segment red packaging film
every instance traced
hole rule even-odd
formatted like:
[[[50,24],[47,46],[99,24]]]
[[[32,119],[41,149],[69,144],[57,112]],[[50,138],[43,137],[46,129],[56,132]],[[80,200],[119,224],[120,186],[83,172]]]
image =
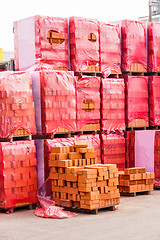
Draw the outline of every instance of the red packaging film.
[[[99,71],[99,25],[97,20],[90,19],[77,17],[70,17],[69,20],[69,32],[70,52],[70,56],[71,70],[76,71],[74,72],[93,71]]]
[[[102,79],[102,89],[101,87],[102,92],[101,97],[102,95],[102,100],[101,109],[102,117],[101,121],[102,123],[102,130],[110,131],[113,130],[118,130],[120,131],[125,130],[125,90],[124,79],[115,79],[105,78],[107,79]]]
[[[42,133],[54,134],[61,128],[65,128],[65,131],[76,131],[76,101],[75,84],[76,82],[74,77],[73,72],[61,71],[55,71],[50,70],[46,71],[40,71],[41,91],[41,106],[42,128]]]
[[[53,17],[43,16],[37,16],[39,15],[20,20],[14,23],[14,42],[15,62],[15,66],[16,70],[25,70],[29,69],[36,70],[48,69],[63,70],[68,70],[68,24],[66,18]]]
[[[120,65],[121,61],[120,46],[120,31],[118,27],[104,22],[101,22],[99,23],[100,27],[100,67],[101,71],[105,77],[106,77],[111,74],[117,73],[121,73]]]
[[[6,71],[0,73],[0,130],[0,138],[10,138],[14,135],[23,135],[34,134],[36,133],[35,120],[35,113],[32,93],[31,82],[31,78],[29,72],[14,72]]]
[[[149,121],[151,126],[160,125],[160,77],[158,76],[150,76],[149,79]]]
[[[116,134],[112,133],[110,134],[102,134],[102,160],[103,164],[117,164],[117,169],[118,167],[119,171],[123,171],[125,167],[125,139],[124,134]]]
[[[160,57],[159,53],[160,45],[160,33],[159,29],[160,27],[160,23],[154,22],[149,22],[148,25],[148,43],[147,41],[148,47],[148,70],[149,72],[153,72],[160,71]]]
[[[17,141],[10,143],[0,143],[0,208],[6,209],[11,208],[15,206],[19,206],[19,204],[36,203],[37,201],[37,179],[36,164],[37,166],[36,159],[36,151],[34,141]]]
[[[121,26],[121,65],[122,71],[144,72],[146,72],[147,67],[147,63],[146,36],[146,24],[147,23],[143,22],[128,20],[123,20],[119,22]]]
[[[77,82],[77,130],[90,130],[99,129],[100,127],[100,80],[101,82],[100,77],[99,77],[82,76]],[[88,128],[87,127],[89,123],[90,125],[90,129]]]
[[[97,157],[98,163],[101,163],[101,144],[100,137],[97,133],[96,135],[88,134],[89,135],[85,135],[75,136],[75,139],[79,140],[77,141],[81,141],[83,140],[87,142],[88,146],[88,147],[92,147],[97,154]]]
[[[145,127],[149,125],[148,122],[149,122],[148,113],[148,77],[136,76],[126,76],[125,78],[124,76],[126,88],[126,123],[128,127]]]

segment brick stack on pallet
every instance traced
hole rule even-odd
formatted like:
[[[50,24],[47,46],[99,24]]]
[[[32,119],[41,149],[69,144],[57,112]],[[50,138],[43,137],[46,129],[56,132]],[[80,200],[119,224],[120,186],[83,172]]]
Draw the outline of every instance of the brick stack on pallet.
[[[129,168],[124,170],[124,173],[119,173],[119,190],[121,195],[126,195],[131,193],[144,192],[148,191],[153,190],[154,186],[154,173],[152,173],[146,172],[146,168]]]
[[[119,204],[120,198],[119,192],[117,188],[118,182],[118,170],[115,165],[109,165],[97,164],[96,152],[93,151],[93,148],[88,148],[88,144],[84,141],[75,141],[73,146],[65,147],[55,147],[51,148],[50,161],[49,159],[50,173],[50,178],[52,181],[52,185],[53,197],[57,205],[68,207],[77,207],[77,208],[93,210],[113,206]]]

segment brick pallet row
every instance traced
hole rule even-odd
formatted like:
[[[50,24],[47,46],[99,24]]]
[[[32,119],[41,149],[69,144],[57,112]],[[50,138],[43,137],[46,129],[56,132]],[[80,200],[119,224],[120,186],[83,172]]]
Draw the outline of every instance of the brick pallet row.
[[[93,148],[88,148],[88,144],[84,141],[75,141],[73,146],[67,147],[55,147],[51,148],[50,161],[49,159],[50,173],[50,177],[52,181],[52,186],[53,196],[56,204],[59,205],[69,207],[75,207],[85,209],[94,209],[103,208],[119,204],[119,192],[117,188],[118,182],[118,170],[115,165],[96,164],[97,162],[96,152],[93,152]]]

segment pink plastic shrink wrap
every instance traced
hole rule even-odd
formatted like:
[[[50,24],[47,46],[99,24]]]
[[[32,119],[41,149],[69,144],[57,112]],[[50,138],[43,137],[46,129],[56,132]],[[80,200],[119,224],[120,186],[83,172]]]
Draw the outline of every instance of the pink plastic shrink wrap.
[[[155,140],[154,155],[154,165],[155,181],[155,186],[156,188],[160,188],[160,131],[155,131]]]
[[[35,141],[36,151],[37,167],[37,183],[38,189],[44,182],[45,178],[44,174],[45,176],[44,160],[44,141],[46,140],[42,139],[36,139]]]
[[[120,44],[120,31],[118,27],[104,22],[100,22],[100,66],[101,71],[105,77],[106,77],[111,74],[117,73],[121,73],[120,65],[121,63]]]
[[[137,72],[146,71],[147,67],[147,59],[146,40],[146,24],[147,23],[143,22],[128,20],[122,20],[121,22],[120,20],[121,30],[121,65],[122,71],[132,71],[134,70],[130,69],[131,64],[136,63],[138,63],[142,65],[142,69],[136,69],[135,67],[134,71]]]
[[[101,144],[100,137],[97,133],[96,135],[87,135],[75,136],[76,139],[80,141],[84,140],[87,141],[88,147],[93,147],[94,151],[98,152],[97,153],[97,157],[98,163],[101,163]]]
[[[37,179],[36,164],[37,166],[36,159],[36,149],[33,141],[15,141],[11,143],[0,143],[0,208],[6,209],[10,208],[11,209],[19,204],[26,203],[37,203]]]
[[[77,83],[77,130],[82,130],[83,126],[86,124],[92,124],[94,123],[99,124],[100,122],[100,78],[98,77],[82,76]]]
[[[145,126],[149,125],[148,124],[149,119],[148,116],[148,77],[136,76],[127,76],[125,77],[126,93],[126,124],[129,126],[130,123],[135,120],[141,120],[145,121]]]
[[[51,152],[51,147],[56,147],[69,146],[73,146],[75,139],[76,138],[54,138],[56,139],[49,140],[45,140],[44,143],[44,166],[45,174],[45,178],[46,180],[49,176],[49,170],[50,172],[48,163],[49,159],[49,156]]]
[[[160,77],[158,76],[152,76],[150,77],[149,78],[149,121],[151,126],[160,125]]]
[[[76,71],[74,72],[93,71],[99,71],[99,25],[97,20],[75,17],[70,17],[69,22],[69,36],[70,48],[70,52],[71,70]]]
[[[153,72],[160,71],[160,56],[159,52],[160,46],[160,30],[159,32],[160,27],[160,23],[155,22],[152,22],[148,23],[148,37],[147,41],[148,47],[148,72]]]
[[[68,24],[66,18],[51,17],[45,16],[37,16],[39,15],[20,20],[14,23],[14,40],[15,64],[16,70],[24,70],[28,69],[32,70],[53,69],[64,70],[68,70]]]
[[[102,159],[103,164],[117,164],[117,169],[118,167],[119,171],[123,171],[125,167],[125,161],[126,163],[125,156],[125,139],[124,134],[116,134],[112,133],[114,134],[102,134]]]
[[[57,132],[59,128],[64,128],[70,131],[76,131],[76,98],[75,87],[76,81],[74,77],[73,72],[61,71],[55,71],[50,70],[46,71],[40,71],[41,89],[41,106],[42,128],[42,133],[47,134],[53,134]]]
[[[110,131],[114,130],[118,130],[120,131],[125,130],[125,90],[124,79],[115,79],[105,78],[107,79],[102,79],[102,89],[101,87],[102,92],[101,97],[102,95],[102,103],[101,108],[102,118],[101,123],[102,121],[102,130]]]
[[[11,138],[15,134],[18,129],[23,129],[29,134],[36,134],[35,119],[35,113],[32,93],[31,82],[31,78],[29,72],[14,72],[6,71],[0,73],[0,138]],[[18,132],[18,135],[24,135],[24,133],[20,134]]]

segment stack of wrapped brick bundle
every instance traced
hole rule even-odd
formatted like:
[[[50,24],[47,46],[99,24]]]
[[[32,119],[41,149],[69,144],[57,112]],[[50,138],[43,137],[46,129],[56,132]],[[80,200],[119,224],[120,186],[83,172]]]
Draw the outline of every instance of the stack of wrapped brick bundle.
[[[100,128],[100,78],[98,77],[82,76],[77,82],[77,130],[99,130]]]
[[[147,191],[153,190],[154,182],[154,173],[146,172],[146,168],[129,168],[124,170],[124,173],[120,173],[119,176],[119,189],[120,193],[131,193]]]
[[[0,208],[6,209],[10,209],[16,206],[25,205],[31,203],[37,203],[37,188],[36,157],[36,150],[34,145],[34,141],[18,141],[20,142],[4,143],[0,143],[0,166],[1,164],[0,171]]]
[[[126,116],[126,121],[127,127],[131,128],[134,127],[145,127],[149,126],[148,107],[148,77],[136,76],[127,76],[123,78],[125,78],[126,90]]]
[[[69,22],[70,45],[70,56],[71,70],[75,71],[76,72],[82,72],[87,71],[92,72],[99,71],[99,25],[97,20],[83,18],[75,17],[70,17]]]
[[[31,82],[31,78],[28,72],[12,72],[8,71],[6,72],[1,72],[0,75],[0,132],[0,138],[11,138],[15,135],[27,135],[36,133],[35,120],[35,115],[33,99],[32,93]]]
[[[66,18],[47,17],[41,16],[32,17],[20,20],[14,23],[14,42],[15,62],[15,66],[16,70],[26,70],[30,69],[35,70],[47,69],[64,70],[68,70],[68,24]]]
[[[106,24],[105,22],[101,22],[99,23],[100,33],[100,69],[104,76],[108,77],[107,76],[114,73],[121,73],[120,65],[121,61],[120,50],[120,32],[118,26],[110,25],[112,24]]]
[[[146,33],[146,23],[141,22],[137,21],[127,20],[123,20],[119,22],[119,23],[121,27],[121,70],[124,72],[130,71],[133,72],[146,72],[147,70],[147,57],[146,42],[146,38],[147,34]]]
[[[56,204],[68,207],[76,207],[90,210],[95,209],[102,208],[119,204],[119,192],[117,188],[118,182],[118,170],[115,165],[110,165],[96,164],[97,162],[96,152],[93,152],[93,148],[88,148],[88,144],[84,141],[75,141],[73,146],[67,147],[55,147],[51,148],[51,151],[49,163],[50,169],[50,178],[52,181],[52,186],[53,196]]]
[[[106,79],[102,79],[102,84],[101,93],[102,91],[101,97],[102,95],[101,102],[102,102],[101,107],[101,116],[102,130],[104,131],[108,131],[117,130],[121,131],[125,130],[125,89],[124,80],[122,79],[116,79],[104,78]]]
[[[148,47],[148,72],[160,72],[160,58],[159,54],[160,42],[160,33],[159,29],[160,27],[160,23],[154,22],[149,22],[148,25],[148,35],[147,33],[148,39],[148,43],[147,41]]]

